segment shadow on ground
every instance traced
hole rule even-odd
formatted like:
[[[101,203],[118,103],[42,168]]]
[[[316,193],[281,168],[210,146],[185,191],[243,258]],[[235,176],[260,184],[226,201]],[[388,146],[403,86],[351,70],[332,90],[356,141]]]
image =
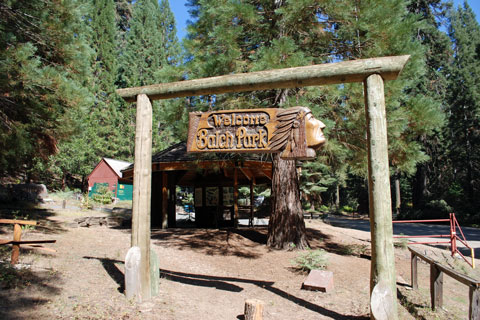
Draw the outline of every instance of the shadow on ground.
[[[31,231],[35,231],[46,234],[57,234],[65,232],[67,230],[62,226],[61,222],[53,221],[50,218],[56,215],[55,211],[49,209],[36,207],[34,204],[16,203],[10,204],[2,204],[0,207],[0,219],[36,220],[37,224]],[[0,235],[13,233],[13,225],[9,224],[0,224]]]
[[[266,243],[266,239],[267,230],[263,226],[262,228],[246,228],[236,229],[232,228],[224,229],[165,229],[167,230],[158,229],[152,230],[151,237],[156,245],[164,247],[173,247],[180,250],[188,249],[209,255],[225,255],[251,259],[259,258],[263,252],[263,247]]]
[[[60,293],[60,289],[52,284],[58,283],[60,277],[53,270],[33,271],[26,269],[18,269],[11,267],[9,263],[0,262],[0,319],[22,319],[22,310],[29,309],[34,309],[36,306],[49,303],[52,299],[46,298]]]
[[[325,308],[318,305],[292,295],[274,286],[276,282],[230,277],[221,277],[180,272],[163,269],[160,269],[160,277],[171,281],[194,286],[199,286],[213,288],[226,291],[235,292],[240,292],[245,289],[240,284],[252,284],[270,292],[307,309],[325,316],[340,320],[345,319],[359,319],[366,320],[370,317],[345,315],[339,313]],[[124,275],[115,264],[123,264],[123,261],[110,259],[86,256],[85,259],[96,259],[100,261],[110,276],[119,286],[119,291],[123,292],[124,288]]]

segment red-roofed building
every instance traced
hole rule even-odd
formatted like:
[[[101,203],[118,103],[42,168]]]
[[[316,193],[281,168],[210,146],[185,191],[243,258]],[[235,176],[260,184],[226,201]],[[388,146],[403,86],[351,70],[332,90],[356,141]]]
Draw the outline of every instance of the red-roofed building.
[[[114,193],[115,197],[124,200],[131,200],[132,195],[131,186],[131,181],[126,180],[122,179],[122,174],[121,170],[131,165],[131,163],[123,161],[106,158],[102,158],[100,162],[96,166],[87,178],[88,182],[89,191],[95,188],[95,184],[103,184],[107,183],[110,190]]]

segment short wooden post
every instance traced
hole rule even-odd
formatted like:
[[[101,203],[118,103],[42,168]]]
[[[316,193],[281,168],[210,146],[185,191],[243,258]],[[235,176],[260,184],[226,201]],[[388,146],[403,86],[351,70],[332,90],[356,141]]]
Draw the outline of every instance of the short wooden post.
[[[260,300],[256,299],[249,299],[245,301],[244,316],[244,320],[262,320],[263,316],[264,302]]]
[[[418,258],[412,251],[411,254],[411,285],[413,290],[417,290],[418,288]]]
[[[18,263],[19,256],[20,250],[20,245],[18,244],[12,244],[11,264],[14,265]],[[15,223],[14,226],[13,242],[14,241],[20,241],[21,239],[21,234],[22,230],[20,224]]]
[[[370,293],[381,280],[390,287],[391,296],[394,301],[390,304],[393,309],[388,313],[392,315],[392,319],[398,319],[397,310],[396,279],[393,240],[392,213],[388,156],[387,129],[383,78],[377,74],[372,74],[364,81],[367,130],[369,191],[369,204],[372,245],[371,276]]]
[[[443,273],[433,262],[430,266],[430,283],[431,305],[433,311],[438,307],[442,307],[443,303]]]
[[[150,230],[151,188],[151,160],[152,138],[152,106],[148,97],[144,94],[139,94],[137,98],[136,130],[135,139],[135,153],[133,194],[132,209],[132,231],[131,246],[139,246],[141,255],[139,273],[140,271],[141,295],[137,301],[144,301],[151,298],[150,259]]]
[[[166,229],[168,226],[168,189],[167,185],[168,183],[168,179],[167,172],[163,171],[162,174],[162,229]]]
[[[470,286],[469,289],[469,319],[472,320],[479,320],[480,318],[480,290],[478,287],[474,286]]]

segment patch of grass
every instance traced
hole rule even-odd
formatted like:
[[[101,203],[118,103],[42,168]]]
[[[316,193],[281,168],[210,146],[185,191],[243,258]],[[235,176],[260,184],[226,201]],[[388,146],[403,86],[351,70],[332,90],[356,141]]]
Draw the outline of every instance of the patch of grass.
[[[311,250],[313,249],[308,249],[303,252],[299,253],[295,259],[291,261],[295,269],[303,271],[308,272],[315,269],[322,270],[326,269],[328,262],[328,258],[327,253],[324,249]]]
[[[363,255],[367,255],[369,252],[369,247],[368,245],[360,244],[352,244],[350,245],[345,245],[345,246],[341,248],[341,254],[346,255],[359,256]]]
[[[405,249],[409,248],[408,247],[408,238],[398,238],[401,240],[394,242],[394,247]],[[399,234],[403,236],[403,233]]]

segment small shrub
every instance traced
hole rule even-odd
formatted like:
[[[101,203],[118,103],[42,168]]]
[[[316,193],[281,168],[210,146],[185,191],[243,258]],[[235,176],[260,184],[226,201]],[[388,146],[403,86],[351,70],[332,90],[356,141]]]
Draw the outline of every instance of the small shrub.
[[[97,189],[97,194],[96,192],[93,196],[93,200],[96,202],[103,204],[108,204],[112,202],[113,194],[113,193],[109,188],[107,185],[103,185]]]
[[[292,262],[295,268],[299,270],[305,271],[307,272],[316,269],[323,270],[327,267],[328,263],[328,259],[326,251],[322,249],[312,250],[308,248],[305,252],[301,252]]]

